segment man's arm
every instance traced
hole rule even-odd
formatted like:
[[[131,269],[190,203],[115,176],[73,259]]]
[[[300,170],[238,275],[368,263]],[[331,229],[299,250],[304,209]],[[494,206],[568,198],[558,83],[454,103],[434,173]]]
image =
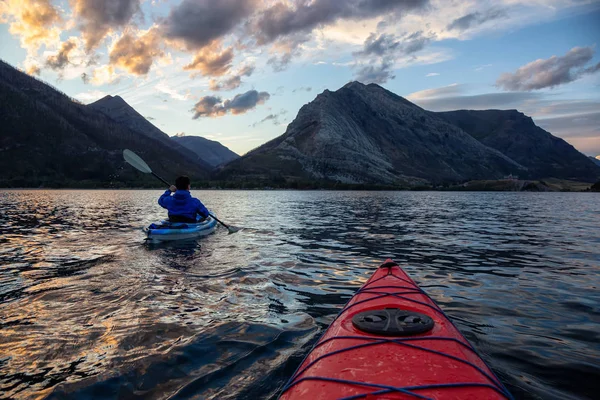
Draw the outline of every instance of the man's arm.
[[[207,208],[204,206],[200,200],[196,199],[197,203],[197,210],[196,212],[202,216],[204,218],[208,217],[209,216],[209,212]]]
[[[176,191],[176,187],[173,191],[174,186],[171,186],[168,190],[163,193],[158,200],[158,204],[162,207],[166,209],[168,209],[168,204],[170,201],[172,192]]]

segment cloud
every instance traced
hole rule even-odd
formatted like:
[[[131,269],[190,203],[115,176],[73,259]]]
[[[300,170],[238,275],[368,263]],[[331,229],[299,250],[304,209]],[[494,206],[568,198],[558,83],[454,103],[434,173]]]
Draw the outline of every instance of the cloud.
[[[54,70],[62,70],[70,63],[69,54],[78,46],[74,40],[68,40],[62,44],[57,54],[52,56],[47,57],[45,64],[47,66]]]
[[[251,65],[249,66],[245,66],[239,71],[234,75],[226,79],[219,81],[215,79],[211,79],[209,83],[209,89],[213,91],[224,91],[233,90],[237,88],[241,85],[243,75],[247,77],[251,76],[255,69],[255,66]]]
[[[82,78],[85,83],[89,82],[94,85],[99,86],[106,84],[113,84],[118,83],[120,79],[120,75],[117,73],[112,65],[104,65],[97,68],[92,71],[91,77],[86,74],[84,79],[83,75]]]
[[[292,93],[295,93],[299,91],[303,91],[310,92],[312,91],[312,87],[303,86],[296,89],[292,90]]]
[[[28,74],[34,76],[32,75],[40,76],[41,74],[41,68],[37,65],[33,64],[29,66],[28,66],[25,71]]]
[[[96,47],[104,38],[111,29],[123,27],[127,25],[136,13],[140,12],[140,6],[141,0],[70,0],[71,5],[74,13],[81,21],[80,26],[86,46],[86,50],[90,50]]]
[[[172,88],[168,85],[166,81],[162,81],[158,83],[158,84],[154,86],[154,89],[160,92],[168,95],[175,100],[183,101],[188,100],[189,96],[181,94],[176,90]]]
[[[357,68],[356,79],[361,82],[368,83],[376,83],[381,84],[395,78],[393,71],[396,61],[402,57],[411,56],[423,49],[433,38],[423,35],[423,31],[418,31],[411,34],[398,37],[396,35],[383,33],[381,34],[371,33],[367,38],[363,44],[363,48],[353,55],[360,60],[355,67]],[[362,60],[367,60],[367,64]]]
[[[60,42],[60,34],[61,30],[55,25],[60,23],[62,19],[57,9],[52,5],[50,0],[2,0],[0,3],[0,23],[9,23],[9,32],[13,35],[19,36],[21,40],[21,47],[28,50],[31,53],[36,52],[42,44],[48,45]]]
[[[356,80],[363,83],[372,83],[383,84],[387,82],[388,80],[395,79],[395,75],[393,75],[392,69],[393,63],[386,61],[384,61],[377,65],[367,65],[359,68],[355,76]]]
[[[492,64],[485,64],[483,65],[479,65],[474,68],[474,71],[480,71],[486,68],[492,67]]]
[[[268,121],[272,121],[273,125],[277,125],[275,126],[281,125],[279,118],[287,114],[287,110],[281,110],[279,113],[275,114],[270,114],[261,120],[250,125],[253,128],[264,123]]]
[[[265,122],[270,120],[273,121],[274,125],[278,125],[279,124],[277,119],[278,117],[278,115],[274,114],[270,114],[258,122],[255,123],[250,126],[255,127]]]
[[[470,109],[475,110],[520,108],[528,101],[540,99],[541,95],[528,92],[508,92],[504,93],[493,93],[474,95],[462,95],[438,97],[415,97],[413,93],[405,98],[428,110],[433,111],[450,111],[462,109]]]
[[[436,98],[445,97],[451,95],[456,95],[464,91],[464,85],[453,83],[453,84],[442,87],[430,89],[414,92],[406,96],[406,98],[412,101],[415,100]]]
[[[341,19],[357,20],[375,17],[380,15],[422,9],[428,5],[428,0],[315,0],[300,2],[294,4],[290,2],[278,2],[262,12],[252,26],[260,44],[272,42],[283,36],[299,33],[307,33],[318,27],[333,23]]]
[[[172,9],[164,24],[165,36],[170,39],[182,41],[188,49],[200,49],[221,38],[231,32],[235,26],[252,13],[258,0],[184,0],[180,4]]]
[[[226,115],[227,113],[231,113],[235,115],[245,113],[268,100],[270,97],[269,93],[265,92],[259,92],[255,90],[249,90],[251,91],[236,95],[233,99],[223,101],[222,98],[213,96],[205,96],[198,101],[194,107],[193,111],[195,112],[193,119],[197,119],[201,117],[217,117]]]
[[[91,90],[93,91],[83,92],[73,96],[77,99],[85,103],[91,103],[100,99],[108,95],[108,94],[102,91],[95,90]]]
[[[424,76],[426,77],[433,77],[438,76],[441,74],[439,73],[429,73]]]
[[[111,65],[117,66],[135,75],[146,75],[150,70],[155,58],[164,56],[164,52],[160,47],[161,40],[159,36],[157,28],[152,28],[145,32],[139,32],[137,36],[130,32],[123,34],[110,50],[109,59]]]
[[[280,39],[273,43],[270,49],[270,53],[274,55],[267,60],[267,64],[270,65],[275,72],[280,72],[286,70],[294,57],[297,57],[301,54],[304,43],[310,41],[310,36],[303,34],[294,34]]]
[[[388,56],[390,52],[394,52],[401,46],[401,42],[397,39],[395,35],[389,34],[382,34],[378,36],[374,33],[371,33],[368,38],[364,41],[363,49],[355,54],[356,55],[364,57],[373,55],[383,57]]]
[[[497,19],[506,18],[508,17],[508,12],[504,9],[489,9],[483,12],[476,11],[465,15],[452,21],[447,27],[448,30],[453,30],[464,31],[474,26],[478,26],[483,24],[486,22]]]
[[[234,56],[233,47],[229,47],[228,49],[221,51],[221,45],[217,42],[213,42],[212,44],[203,48],[196,53],[192,62],[184,67],[184,70],[198,70],[205,76],[221,76],[227,73],[231,67]]]
[[[562,137],[596,137],[600,138],[600,112],[590,113],[550,118],[536,118],[536,124],[554,134],[559,135]]]
[[[587,74],[592,74],[600,70],[600,63],[587,68],[584,66],[593,58],[594,50],[590,47],[575,47],[569,51],[566,55],[558,57],[554,55],[548,59],[539,59],[523,66],[517,69],[516,73],[505,73],[500,76],[496,82],[497,86],[505,90],[523,90],[528,91],[555,87],[564,84],[572,82]]]
[[[581,114],[598,112],[600,109],[600,102],[596,101],[562,99],[563,100],[541,100],[526,104],[527,112],[535,113],[535,115],[542,117],[572,116]]]

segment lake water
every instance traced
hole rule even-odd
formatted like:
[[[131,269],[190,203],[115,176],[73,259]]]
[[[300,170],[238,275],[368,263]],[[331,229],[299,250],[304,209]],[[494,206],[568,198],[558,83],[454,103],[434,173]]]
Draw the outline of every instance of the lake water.
[[[600,196],[590,193],[500,193],[260,191],[192,191],[225,222],[246,228],[230,236],[224,228],[197,242],[147,247],[141,228],[166,215],[156,202],[162,191],[3,191],[0,195],[0,398],[127,398],[272,399],[341,308],[381,262],[390,257],[405,265],[405,270],[436,300],[518,399],[596,399],[600,388]]]

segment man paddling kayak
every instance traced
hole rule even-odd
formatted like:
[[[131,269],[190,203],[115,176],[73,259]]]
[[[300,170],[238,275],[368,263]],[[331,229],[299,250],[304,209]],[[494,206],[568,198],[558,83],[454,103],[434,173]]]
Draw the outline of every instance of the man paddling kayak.
[[[191,187],[191,183],[189,177],[185,176],[179,176],[171,187],[160,196],[158,203],[160,206],[168,210],[169,222],[176,222],[193,223],[197,222],[197,215],[201,216],[202,220],[208,217],[209,212],[199,199],[192,197],[189,191]]]

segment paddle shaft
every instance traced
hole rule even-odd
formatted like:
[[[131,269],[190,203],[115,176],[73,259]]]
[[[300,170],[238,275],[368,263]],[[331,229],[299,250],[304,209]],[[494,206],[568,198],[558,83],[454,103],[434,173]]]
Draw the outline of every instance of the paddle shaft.
[[[172,184],[168,182],[164,179],[156,174],[157,173],[151,172],[151,174],[164,183],[165,183],[169,188]]]

